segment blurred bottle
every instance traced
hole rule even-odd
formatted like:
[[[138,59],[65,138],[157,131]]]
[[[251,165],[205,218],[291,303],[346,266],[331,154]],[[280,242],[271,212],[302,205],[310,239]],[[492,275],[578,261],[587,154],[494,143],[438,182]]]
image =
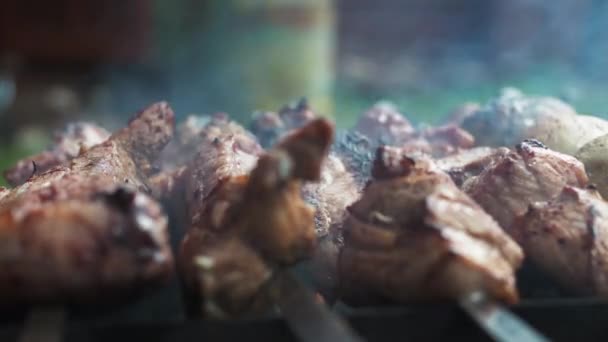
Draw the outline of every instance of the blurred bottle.
[[[308,98],[312,106],[322,113],[327,114],[332,112],[332,89],[334,78],[335,19],[333,0],[208,0],[202,3],[195,1],[186,6],[186,13],[182,13],[181,28],[177,34],[181,42],[174,48],[171,75],[173,86],[172,100],[182,111],[226,111],[240,120],[247,121],[254,110],[275,110],[287,103],[303,96]],[[167,47],[176,45],[165,32]]]

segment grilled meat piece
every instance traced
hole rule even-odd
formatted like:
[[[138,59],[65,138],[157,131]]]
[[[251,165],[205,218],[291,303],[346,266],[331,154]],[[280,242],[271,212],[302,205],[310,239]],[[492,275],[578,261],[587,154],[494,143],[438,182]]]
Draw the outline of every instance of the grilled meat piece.
[[[222,120],[206,126],[200,135],[201,141],[197,155],[189,164],[185,173],[186,202],[189,210],[187,216],[192,220],[191,225],[198,226],[198,220],[205,219],[201,215],[207,206],[206,199],[222,183],[239,177],[248,175],[255,166],[263,150],[252,136],[236,123],[226,120]]]
[[[106,140],[111,135],[105,129],[94,124],[85,122],[69,123],[64,130],[55,134],[53,145],[49,149],[38,154],[21,160],[15,165],[4,172],[4,177],[10,185],[15,186],[22,184],[28,180],[35,173],[42,173],[50,169],[55,166],[62,164],[76,157],[82,152]]]
[[[333,297],[335,293],[337,270],[337,256],[343,242],[342,231],[343,223],[347,216],[347,208],[359,198],[360,190],[355,180],[338,157],[331,153],[325,161],[321,170],[321,178],[319,182],[305,184],[303,188],[303,199],[315,209],[315,228],[318,244],[310,263],[310,267],[317,289],[327,297]]]
[[[516,146],[514,150],[500,156],[478,175],[467,180],[462,186],[463,190],[479,203],[488,213],[494,217],[503,228],[508,229],[511,225],[514,219],[526,213],[531,203],[551,200],[560,193],[564,186],[569,185],[577,187],[585,187],[589,182],[582,163],[570,156],[550,150],[536,140],[526,140]]]
[[[460,128],[454,125],[446,125],[444,126],[425,128],[417,132],[408,140],[399,145],[404,151],[413,152],[422,152],[438,158],[457,153],[462,150],[471,148],[474,144],[474,139],[472,135]]]
[[[288,135],[271,151],[258,157],[259,151],[250,147],[240,150],[247,142],[238,142],[238,136],[220,134],[203,145],[198,157],[190,166],[190,183],[199,187],[192,187],[192,225],[182,244],[180,252],[180,262],[187,286],[203,299],[203,311],[211,315],[235,315],[252,310],[264,284],[279,266],[288,265],[310,256],[316,243],[314,213],[311,207],[302,200],[302,181],[317,181],[321,176],[321,164],[328,151],[333,135],[333,127],[324,119],[317,119]],[[223,284],[224,290],[220,289],[216,284]]]
[[[237,136],[243,136],[253,140],[254,136],[240,125],[231,120],[226,113],[217,113],[212,116],[197,116],[191,115],[185,121],[178,125],[176,132],[176,136],[161,153],[159,160],[160,170],[164,172],[174,172],[178,169],[183,167],[193,160],[199,151],[200,147],[204,140],[212,139],[220,134],[231,134]]]
[[[151,284],[167,278],[172,270],[172,257],[168,246],[167,221],[158,205],[141,192],[148,189],[146,181],[152,160],[169,140],[173,132],[173,113],[166,103],[158,103],[142,111],[123,129],[113,134],[109,139],[89,149],[67,163],[59,165],[43,173],[35,175],[22,185],[4,192],[0,201],[0,243],[2,250],[0,261],[0,292],[4,298],[17,301],[30,301],[64,299],[77,301],[86,298],[95,299],[100,291],[110,293],[121,292],[142,284]]]
[[[367,137],[371,141],[374,146],[381,145],[393,145],[398,146],[410,140],[415,135],[415,129],[411,124],[396,108],[393,104],[386,102],[379,102],[363,114],[359,119],[354,129],[356,131]]]
[[[477,143],[482,146],[512,146],[525,139],[538,139],[554,150],[572,155],[587,142],[595,138],[608,133],[608,122],[600,118],[580,115],[569,105],[555,98],[527,96],[512,88],[506,88],[499,97],[490,101],[480,109],[463,121],[462,127],[474,135]]]
[[[555,279],[563,286],[582,294],[608,296],[608,204],[594,190],[582,189],[566,186],[558,197],[548,202],[538,202],[530,205],[529,211],[512,225],[509,232],[520,244],[529,258],[544,271]]]
[[[460,187],[465,181],[474,176],[478,175],[495,160],[508,153],[509,149],[503,147],[499,148],[481,147],[470,148],[459,152],[436,160],[437,166],[443,171],[450,175],[455,184]]]
[[[378,296],[399,301],[434,299],[454,299],[474,291],[482,291],[493,297],[508,303],[515,303],[518,298],[515,282],[514,271],[520,264],[523,256],[521,250],[500,228],[497,224],[478,204],[457,188],[448,175],[439,170],[428,157],[405,155],[399,149],[384,147],[379,149],[375,160],[373,173],[374,179],[365,189],[360,199],[352,206],[344,228],[344,246],[339,257],[340,288],[347,299]]]
[[[287,105],[280,109],[278,113],[272,112],[260,112],[254,113],[254,118],[250,126],[251,131],[259,140],[262,146],[266,148],[273,145],[285,134],[295,129],[302,127],[318,117],[312,110],[306,98],[302,98],[295,104]]]
[[[189,116],[178,128],[177,136],[161,154],[161,171],[150,178],[149,182],[155,197],[161,199],[173,219],[177,222],[186,223],[175,225],[175,228],[189,227],[192,215],[188,212],[196,212],[198,208],[188,208],[202,203],[202,196],[206,196],[208,191],[214,187],[219,178],[210,173],[204,178],[202,174],[196,175],[191,174],[197,172],[207,172],[206,167],[214,168],[223,163],[233,165],[222,158],[236,158],[234,165],[241,171],[233,170],[245,174],[252,169],[262,149],[251,134],[238,124],[230,120],[226,114],[220,113],[210,117]],[[230,172],[227,170],[218,168],[219,172]],[[179,230],[177,235],[182,236]]]
[[[68,199],[40,204],[35,208],[4,210],[0,213],[0,298],[3,304],[10,303],[49,301],[81,301],[85,302],[104,301],[112,297],[122,297],[139,287],[166,280],[171,271],[172,259],[167,233],[167,220],[158,204],[145,195],[129,189],[118,188],[112,192],[100,192],[95,196],[85,201],[78,199]]]
[[[471,148],[474,144],[474,137],[464,130],[453,124],[436,127],[428,127],[415,130],[408,120],[390,104],[381,102],[363,114],[359,120],[354,130],[367,139],[368,150],[374,151],[379,146],[384,145],[397,146],[410,153],[424,152],[434,157],[441,157],[458,152],[462,149]],[[361,140],[352,135],[344,138],[359,140],[361,146]]]
[[[369,168],[362,165],[354,165],[355,159],[360,158],[358,147],[345,140],[338,138],[338,142],[332,146],[332,151],[322,165],[320,182],[308,183],[304,184],[302,194],[305,201],[315,209],[315,228],[318,245],[309,263],[310,270],[319,290],[328,297],[333,295],[336,282],[336,269],[337,255],[342,243],[342,223],[346,216],[346,208],[359,197],[360,190],[369,177],[363,175]],[[310,108],[306,100],[302,99],[296,106],[285,106],[278,114],[270,112],[256,113],[252,126],[252,130],[264,146],[268,145],[314,119],[316,115]],[[351,162],[350,170],[344,165],[347,160]],[[352,172],[357,171],[357,180]]]

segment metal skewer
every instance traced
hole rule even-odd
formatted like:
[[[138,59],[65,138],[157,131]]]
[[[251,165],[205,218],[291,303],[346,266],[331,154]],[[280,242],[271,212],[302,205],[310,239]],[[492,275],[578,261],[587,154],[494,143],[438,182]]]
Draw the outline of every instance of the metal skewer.
[[[52,307],[38,307],[31,310],[27,315],[22,332],[18,339],[18,342],[61,342],[63,339],[64,326],[67,314],[65,308],[62,306],[54,306]]]
[[[311,290],[292,274],[292,271],[283,271],[276,280],[278,287],[278,292],[276,300],[282,314],[291,330],[301,342],[362,342],[364,341],[348,324],[344,319],[337,314],[331,311],[328,306],[317,300]]]
[[[496,341],[501,342],[548,342],[550,340],[542,335],[527,323],[522,320],[497,302],[489,298],[483,292],[475,292],[460,299],[460,305],[479,325],[488,334]]]

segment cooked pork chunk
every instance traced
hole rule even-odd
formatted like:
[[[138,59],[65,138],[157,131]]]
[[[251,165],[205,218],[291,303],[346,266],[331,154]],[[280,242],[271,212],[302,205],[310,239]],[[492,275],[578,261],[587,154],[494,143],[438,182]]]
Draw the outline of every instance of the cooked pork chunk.
[[[399,146],[412,138],[415,133],[415,129],[403,114],[399,113],[395,106],[387,102],[379,102],[363,114],[359,119],[354,129],[369,139],[375,147],[382,144],[389,145],[394,145]]]
[[[527,256],[544,271],[565,287],[583,294],[608,296],[608,205],[594,190],[580,189],[568,186],[564,188],[558,197],[548,202],[540,202],[531,204],[528,213],[509,228],[510,234],[519,242]]]
[[[459,152],[436,160],[437,166],[443,171],[450,175],[455,184],[460,187],[467,180],[472,177],[480,174],[485,168],[490,166],[493,161],[508,153],[509,149],[503,147],[499,148],[481,147],[474,147],[476,148],[466,149]]]
[[[172,257],[168,246],[167,221],[159,206],[143,193],[148,189],[146,179],[153,159],[170,139],[173,131],[173,113],[166,103],[158,103],[142,111],[123,129],[113,134],[109,139],[85,151],[70,161],[33,176],[20,186],[3,192],[0,202],[0,292],[3,299],[21,301],[54,300],[58,299],[75,300],[86,298],[105,300],[99,293],[113,293],[131,289],[137,285],[155,283],[168,277],[172,268]]]
[[[454,125],[444,125],[446,126],[432,127],[420,130],[408,140],[405,141],[398,145],[405,151],[414,152],[422,152],[438,158],[457,153],[462,150],[471,148],[474,144],[474,139],[472,135],[460,128]]]
[[[318,241],[318,245],[310,262],[310,269],[318,289],[327,296],[333,296],[336,282],[336,269],[337,255],[342,243],[342,223],[346,216],[346,208],[359,198],[360,190],[368,179],[369,165],[354,165],[357,159],[361,160],[363,152],[352,141],[353,134],[343,133],[338,137],[337,141],[332,147],[332,151],[322,165],[320,182],[306,183],[303,188],[303,199],[315,209],[315,229]],[[314,119],[316,115],[310,108],[306,100],[302,99],[297,105],[284,107],[278,114],[270,112],[257,113],[252,124],[252,130],[265,147],[280,138]]]
[[[436,127],[426,127],[416,130],[404,116],[396,110],[393,105],[381,102],[375,105],[361,116],[354,130],[365,137],[369,142],[372,150],[381,145],[397,146],[410,153],[423,152],[435,157],[441,157],[455,153],[463,149],[471,148],[475,142],[473,136],[464,130],[453,124]]]
[[[554,150],[572,155],[587,142],[595,138],[608,133],[608,122],[600,118],[580,115],[569,105],[555,98],[545,97],[526,96],[517,89],[506,88],[499,97],[490,101],[484,106],[463,121],[462,127],[473,134],[476,139],[476,143],[481,146],[512,146],[525,139],[538,139]]]
[[[220,134],[242,136],[252,140],[254,139],[253,135],[240,125],[231,120],[227,114],[223,113],[217,113],[212,116],[200,116],[190,115],[183,122],[179,124],[176,130],[176,136],[161,153],[158,163],[160,167],[161,172],[171,173],[185,166],[195,158],[204,140],[212,139]]]
[[[450,298],[454,299],[474,291],[482,291],[493,297],[508,303],[515,303],[518,298],[515,282],[514,271],[521,263],[522,253],[519,247],[504,233],[493,219],[476,203],[456,187],[447,174],[438,169],[428,157],[405,156],[399,149],[385,147],[379,149],[374,165],[374,179],[364,191],[360,200],[351,207],[349,216],[345,224],[344,245],[339,258],[340,287],[347,298],[374,295],[398,301]]]
[[[321,165],[333,138],[333,130],[330,124],[322,119],[317,119],[302,128],[287,135],[274,149],[258,157],[259,153],[233,135],[226,137],[221,133],[203,147],[199,156],[191,165],[191,184],[202,184],[193,188],[192,225],[182,244],[180,260],[188,287],[203,298],[202,310],[211,315],[234,315],[252,310],[258,295],[262,296],[261,287],[278,266],[291,264],[311,255],[313,247],[316,243],[314,212],[302,199],[302,181],[317,181],[321,176]],[[219,289],[215,284],[223,284],[224,290]]]
[[[15,165],[4,172],[4,177],[10,185],[15,186],[22,184],[30,178],[35,173],[42,173],[50,169],[55,166],[62,164],[76,157],[82,152],[106,140],[111,135],[105,129],[94,124],[85,122],[75,122],[67,125],[64,130],[55,134],[53,145],[49,149],[38,154],[21,160]]]
[[[488,213],[494,217],[503,228],[508,229],[515,218],[525,214],[530,204],[550,200],[559,194],[564,186],[569,185],[577,187],[586,187],[588,180],[583,165],[573,157],[550,150],[536,140],[527,140],[517,145],[515,149],[506,154],[501,155],[477,176],[471,178],[462,185],[463,190],[479,203]]]
[[[256,135],[263,147],[269,147],[276,143],[283,135],[295,129],[300,128],[316,118],[317,116],[312,110],[306,98],[302,98],[296,103],[291,105],[287,105],[280,109],[278,113],[272,112],[259,112],[254,114],[254,118],[250,127],[252,132]]]
[[[359,198],[360,192],[355,180],[338,157],[331,153],[325,161],[321,170],[321,178],[319,182],[305,184],[303,188],[303,199],[315,209],[315,227],[318,243],[310,264],[316,287],[327,297],[334,296],[337,273],[336,266],[338,253],[343,241],[342,234],[343,223],[347,216],[347,208]]]

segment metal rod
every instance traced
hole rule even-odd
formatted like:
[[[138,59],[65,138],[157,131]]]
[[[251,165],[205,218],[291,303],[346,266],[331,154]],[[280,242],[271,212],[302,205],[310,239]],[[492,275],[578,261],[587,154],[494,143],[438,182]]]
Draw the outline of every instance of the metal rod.
[[[548,342],[550,340],[537,331],[531,326],[494,300],[489,298],[484,294],[480,292],[476,292],[464,297],[460,299],[460,305],[479,325],[488,334],[496,341],[501,342]]]
[[[277,280],[278,284],[278,294],[276,301],[289,327],[299,340],[303,342],[362,342],[364,341],[350,326],[342,317],[330,310],[328,306],[317,299],[310,289],[299,280],[289,271],[284,271],[279,276]]]
[[[25,320],[22,332],[18,339],[18,342],[61,342],[63,339],[64,326],[67,314],[65,308],[62,306],[54,306],[52,307],[37,307],[31,310]]]

